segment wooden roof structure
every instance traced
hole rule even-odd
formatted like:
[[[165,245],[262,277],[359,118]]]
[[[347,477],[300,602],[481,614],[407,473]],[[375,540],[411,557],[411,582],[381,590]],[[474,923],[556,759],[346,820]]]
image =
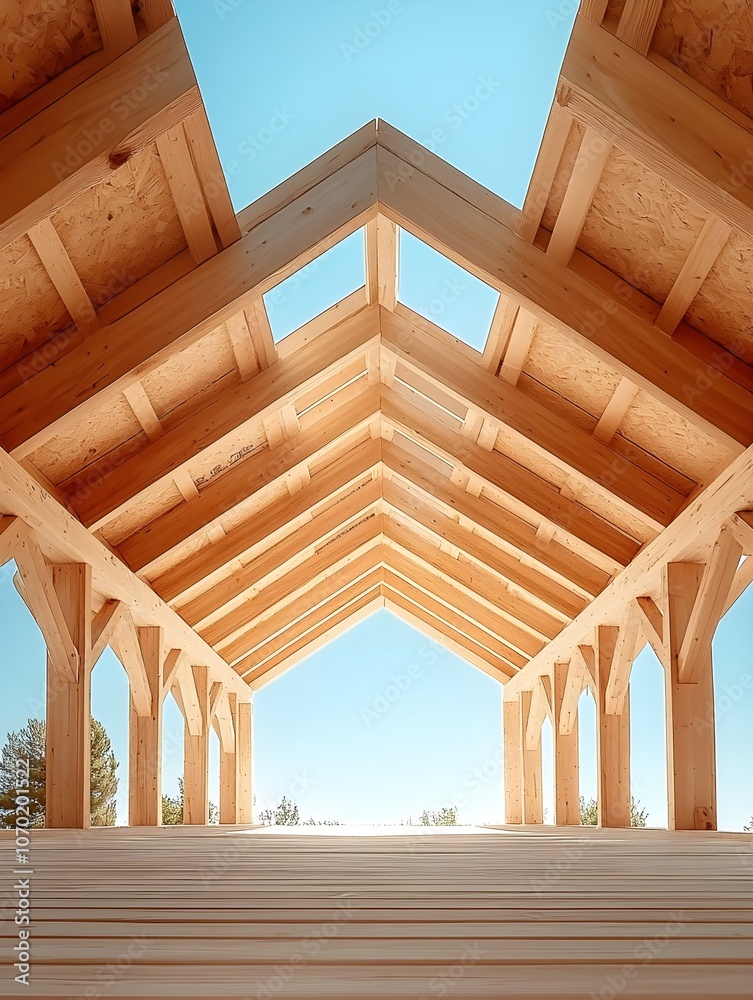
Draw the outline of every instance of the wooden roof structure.
[[[387,606],[505,684],[505,698],[540,720],[556,700],[552,685],[559,666],[569,699],[598,678],[596,630],[613,630],[605,699],[611,714],[623,704],[632,658],[647,640],[664,656],[665,567],[670,563],[700,565],[702,578],[680,657],[685,678],[695,677],[719,616],[752,577],[740,555],[752,550],[753,390],[750,278],[753,208],[750,159],[753,101],[745,60],[753,30],[746,15],[677,0],[587,0],[581,5],[528,196],[517,210],[385,122],[371,122],[237,215],[233,210],[185,44],[168,0],[73,0],[11,3],[0,42],[4,70],[0,144],[2,286],[0,290],[0,504],[5,511],[0,556],[18,558],[20,587],[43,628],[62,675],[78,658],[50,579],[50,564],[90,565],[95,645],[111,638],[148,708],[148,662],[134,629],[160,628],[168,651],[164,684],[200,716],[186,666],[204,668],[224,725],[257,688],[375,607]],[[500,298],[482,355],[398,301],[397,254],[403,228],[499,291]],[[365,285],[277,344],[272,337],[263,295],[361,227],[365,229]]]

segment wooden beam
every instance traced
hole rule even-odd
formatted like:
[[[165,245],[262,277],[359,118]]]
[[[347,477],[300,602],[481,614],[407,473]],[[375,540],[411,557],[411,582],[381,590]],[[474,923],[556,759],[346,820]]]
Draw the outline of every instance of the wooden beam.
[[[621,714],[628,694],[630,676],[637,649],[641,627],[641,622],[635,609],[635,604],[629,604],[622,623],[620,625],[604,700],[605,710],[608,714]]]
[[[660,663],[666,664],[665,633],[663,614],[652,598],[643,596],[635,599],[635,610],[646,640],[650,643]]]
[[[738,510],[728,519],[728,523],[739,543],[743,552],[747,555],[753,554],[753,511],[747,510]]]
[[[593,432],[595,438],[606,445],[612,440],[619,426],[638,392],[638,387],[628,379],[623,376],[603,412]]]
[[[647,55],[663,4],[663,0],[626,0],[616,31],[616,36],[643,56]]]
[[[378,291],[377,300],[379,305],[390,311],[394,311],[397,303],[399,278],[399,236],[396,225],[384,215],[378,214],[376,220],[376,256],[378,283]]]
[[[505,824],[519,824],[523,822],[523,773],[521,727],[521,709],[519,697],[510,701],[503,693],[503,720]]]
[[[51,220],[45,219],[30,227],[27,234],[43,266],[64,304],[71,318],[79,328],[82,334],[87,335],[99,327],[99,322],[93,305]]]
[[[141,658],[144,664],[149,691],[149,714],[142,714],[132,692],[129,716],[129,826],[159,826],[162,821],[162,699],[164,653],[162,628],[153,626],[138,629],[138,640]]]
[[[209,670],[202,666],[194,666],[191,668],[202,721],[201,732],[197,735],[191,734],[186,719],[186,730],[184,738],[184,808],[183,821],[185,825],[206,825],[209,821],[208,770],[209,720],[209,693],[210,683]]]
[[[519,311],[519,305],[504,293],[500,293],[492,320],[482,356],[482,365],[493,374],[498,374],[502,360],[505,355]]]
[[[252,711],[253,705],[249,702],[239,702],[237,706],[236,748],[238,772],[237,783],[237,822],[249,824],[253,821],[252,812]]]
[[[66,612],[58,596],[58,589],[54,584],[54,571],[47,563],[34,537],[28,537],[16,551],[15,558],[19,573],[24,585],[25,593],[30,603],[30,609],[44,637],[48,652],[49,666],[62,683],[77,683],[81,664],[80,652],[68,626]]]
[[[714,544],[703,574],[700,586],[678,654],[678,679],[680,683],[698,683],[704,670],[709,668],[710,660],[709,650],[713,636],[724,609],[742,554],[742,548],[730,524],[724,524]]]
[[[586,17],[599,24],[603,21],[608,7],[608,0],[581,0],[580,5],[579,12],[581,16]]]
[[[595,129],[586,128],[573,169],[551,237],[547,250],[547,255],[559,263],[565,265],[569,264],[597,190],[612,147]]]
[[[178,693],[179,701],[184,717],[187,733],[192,736],[200,736],[204,729],[204,718],[202,712],[202,707],[196,685],[195,678],[190,661],[182,652],[173,674],[172,689]]]
[[[580,697],[586,685],[585,670],[585,665],[582,657],[575,656],[568,664],[555,664],[555,725],[561,735],[566,736],[577,732],[578,708]]]
[[[132,703],[137,714],[147,717],[151,715],[152,697],[149,674],[142,653],[138,629],[129,611],[125,608],[120,617],[119,625],[111,639],[111,645],[122,664],[128,676]]]
[[[90,682],[92,575],[90,567],[84,563],[55,564],[51,571],[52,586],[56,602],[62,613],[61,626],[69,637],[77,654],[78,668],[75,679],[59,670],[48,656],[46,686],[46,763],[45,827],[88,829],[91,820],[90,770],[91,756],[90,731],[91,709]]]
[[[344,403],[329,416],[274,449],[262,448],[258,453],[231,465],[224,474],[209,481],[202,489],[199,496],[166,512],[122,541],[119,546],[120,554],[134,571],[145,570],[160,557],[204,531],[211,525],[257,493],[280,481],[296,469],[318,459],[327,450],[356,437],[379,413],[379,387],[367,390],[350,402]]]
[[[175,683],[178,675],[178,671],[183,667],[186,656],[182,650],[172,649],[166,653],[163,672],[162,699],[169,692]]]
[[[572,126],[572,117],[555,102],[551,108],[521,214],[519,226],[517,232],[526,242],[532,243],[538,231]]]
[[[731,234],[733,229],[725,222],[714,216],[709,216],[670,291],[655,321],[655,325],[664,333],[671,335],[675,330],[691,305]]]
[[[395,357],[400,365],[412,372],[417,372],[438,388],[463,403],[479,410],[505,431],[511,430],[538,454],[553,462],[558,468],[583,480],[612,502],[616,502],[658,530],[669,522],[683,499],[681,495],[624,458],[620,458],[582,429],[566,424],[529,396],[466,359],[440,339],[422,335],[397,316],[381,313],[382,349]]]
[[[255,226],[250,233],[91,337],[5,395],[0,400],[0,440],[18,457],[24,457],[45,441],[61,433],[86,414],[94,414],[131,383],[138,380],[245,308],[257,307],[262,294],[365,223],[375,212],[375,155],[373,149],[323,180],[316,190],[297,195],[272,218]],[[103,371],[102,358],[108,358]]]
[[[533,747],[526,744],[526,736],[529,726],[529,719],[531,714],[533,694],[529,691],[523,691],[520,695],[520,715],[519,719],[522,756],[523,822],[527,824],[543,824],[542,765],[541,740]]]
[[[112,170],[154,141],[154,137],[201,108],[198,88],[177,20],[173,19],[134,47],[128,56],[110,63],[4,138],[0,150],[0,185],[5,193],[0,218],[0,245],[7,245],[82,192],[105,180]]]
[[[163,434],[164,430],[151,402],[144,389],[143,383],[139,381],[128,386],[124,389],[123,394],[137,420],[140,424],[150,442],[158,440]],[[100,478],[95,472],[93,486],[96,488]]]
[[[542,683],[542,678],[539,678],[539,683],[534,687],[524,733],[524,750],[530,750],[541,749],[542,726],[547,714],[547,702]]]
[[[181,122],[156,137],[157,148],[190,252],[197,264],[201,263],[216,254],[217,248],[211,222],[199,180],[192,161],[184,128]]]
[[[183,125],[191,154],[201,186],[222,246],[226,247],[237,241],[241,234],[224,175],[205,110],[201,109],[184,120]]]
[[[577,701],[574,714],[571,707],[570,693],[575,687],[570,679],[570,663],[559,663],[554,665],[553,678],[553,747],[554,761],[553,765],[554,783],[554,821],[556,825],[580,825],[578,733],[577,716]]]
[[[231,746],[224,748],[220,747],[220,793],[219,820],[221,824],[234,824],[238,822],[238,776],[237,731],[237,700],[235,694],[228,694],[228,713],[232,728],[233,738]]]
[[[533,340],[537,319],[535,315],[526,309],[518,308],[516,315],[511,327],[505,350],[501,355],[498,374],[502,381],[515,388],[523,370]]]
[[[122,617],[127,612],[122,602],[114,600],[106,600],[93,619],[91,629],[92,646],[91,655],[91,666],[94,667],[104,651],[105,647],[111,643],[116,632],[121,625]]]
[[[130,0],[93,0],[95,12],[101,37],[105,49],[113,59],[119,56],[138,42],[132,7]]]
[[[725,374],[715,375],[711,385],[702,392],[688,391],[708,378],[708,367],[678,343],[668,338],[657,338],[653,324],[613,295],[608,295],[577,274],[554,261],[537,248],[526,243],[498,218],[468,203],[449,187],[442,184],[379,146],[378,177],[380,207],[394,221],[496,289],[505,292],[558,331],[616,367],[618,371],[727,445],[749,444],[753,436],[749,423],[750,395]],[[415,155],[420,156],[421,147],[413,143]],[[627,49],[642,65],[647,62]]]
[[[598,823],[604,827],[629,827],[631,814],[630,767],[630,714],[629,695],[625,697],[620,714],[608,714],[606,697],[613,668],[619,628],[610,626],[599,626],[596,630],[597,738]]]
[[[108,455],[101,462],[102,474],[96,476],[97,466],[89,469],[87,479],[73,480],[66,486],[66,494],[86,526],[95,530],[117,516],[153,489],[196,463],[211,448],[214,453],[224,447],[226,464],[231,465],[242,458],[239,442],[244,429],[258,423],[347,366],[351,361],[364,359],[368,350],[378,342],[374,313],[359,316],[304,347],[292,357],[278,362],[248,382],[235,386],[183,420],[115,466]]]
[[[31,528],[27,523],[18,517],[8,516],[0,516],[0,567],[13,559],[21,546],[31,536]]]
[[[712,657],[710,643],[704,647],[706,662],[696,682],[691,684],[681,682],[679,675],[679,652],[689,632],[690,622],[700,591],[704,571],[703,566],[695,563],[670,562],[665,566],[663,577],[664,617],[667,629],[666,690],[668,807],[668,827],[672,830],[714,830],[717,824],[715,721]]]
[[[583,17],[577,17],[562,69],[557,99],[581,124],[599,130],[607,139],[663,177],[667,181],[730,226],[753,237],[753,189],[748,176],[750,133],[633,49]]]

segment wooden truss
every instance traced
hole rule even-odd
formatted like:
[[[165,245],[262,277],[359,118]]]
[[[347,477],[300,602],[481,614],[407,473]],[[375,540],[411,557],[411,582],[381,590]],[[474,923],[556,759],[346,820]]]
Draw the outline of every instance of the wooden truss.
[[[103,48],[12,106],[0,146],[0,180],[10,194],[0,219],[4,251],[34,253],[35,278],[50,288],[50,318],[4,348],[0,375],[1,557],[17,559],[20,590],[47,637],[51,671],[69,688],[83,728],[88,672],[108,642],[128,671],[138,746],[132,768],[147,768],[146,797],[132,802],[133,821],[156,822],[160,700],[171,689],[186,718],[187,817],[206,821],[207,730],[214,724],[222,741],[224,817],[249,816],[246,751],[252,692],[376,607],[385,605],[505,684],[508,821],[541,822],[540,727],[547,714],[557,724],[557,822],[577,823],[577,698],[588,685],[598,703],[602,822],[621,826],[629,815],[628,694],[632,659],[648,640],[667,669],[672,753],[707,769],[714,738],[688,736],[688,725],[710,698],[710,643],[717,620],[747,582],[753,496],[753,379],[746,342],[710,336],[685,317],[729,239],[753,235],[748,133],[736,116],[646,56],[661,5],[633,0],[612,28],[602,24],[605,4],[589,4],[577,21],[528,197],[520,212],[383,121],[370,123],[235,216],[177,22],[159,3],[102,20]],[[704,221],[662,302],[580,248],[616,150],[698,207]],[[86,199],[138,167],[162,193],[162,214],[173,221],[177,252],[136,268],[132,279],[99,302],[63,214],[91,222]],[[477,353],[398,300],[398,246],[403,228],[500,292],[484,352]],[[264,295],[360,228],[365,232],[365,285],[278,344],[272,336]],[[708,779],[689,788],[678,767],[671,792],[676,826],[713,825],[715,805]],[[165,71],[112,129],[97,128],[115,101],[134,90],[157,62]],[[84,802],[85,748],[80,728],[76,802]],[[689,447],[672,450],[655,430],[659,421]],[[71,159],[70,131],[88,138]]]

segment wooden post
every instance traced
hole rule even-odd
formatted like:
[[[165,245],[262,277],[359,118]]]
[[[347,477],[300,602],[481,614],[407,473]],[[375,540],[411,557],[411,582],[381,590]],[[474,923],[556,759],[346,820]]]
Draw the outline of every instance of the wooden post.
[[[563,730],[563,704],[567,688],[570,663],[555,663],[553,675],[553,707],[554,780],[555,790],[554,820],[556,825],[580,825],[578,734],[578,720],[576,711],[573,722]]]
[[[186,723],[184,745],[184,824],[207,824],[209,820],[208,778],[209,716],[209,699],[210,683],[209,668],[202,666],[193,666],[192,673],[201,714],[201,733],[192,736]]]
[[[252,713],[253,707],[250,702],[241,702],[237,704],[236,751],[238,757],[237,782],[237,822],[245,824],[253,823],[252,772]]]
[[[505,799],[505,823],[510,824],[520,824],[523,820],[522,789],[523,778],[522,771],[522,745],[520,716],[521,710],[519,696],[511,700],[505,699],[503,694],[504,769]]]
[[[534,748],[527,744],[526,731],[531,711],[531,706],[533,695],[532,691],[522,691],[520,697],[520,733],[519,738],[522,749],[523,822],[527,824],[543,824],[542,771],[542,757],[540,732]]]
[[[622,710],[619,714],[607,714],[607,690],[619,629],[613,626],[598,626],[596,632],[597,740],[598,818],[600,827],[629,827],[631,806],[630,773],[630,735],[629,690],[625,697]]]
[[[45,825],[51,828],[88,828],[90,824],[90,732],[91,628],[91,566],[81,563],[55,565],[51,567],[53,589],[73,643],[78,653],[77,680],[71,680],[55,668],[49,655],[47,659],[46,738],[46,796]]]
[[[667,645],[666,686],[668,810],[668,828],[680,830],[715,830],[717,824],[714,694],[711,643],[704,650],[703,667],[696,683],[680,683],[678,675],[678,656],[698,593],[704,569],[702,565],[686,563],[669,563],[665,569],[665,633]]]
[[[221,824],[236,824],[238,820],[238,751],[237,696],[233,693],[229,693],[228,697],[234,732],[234,750],[230,752],[224,750],[221,744],[220,759],[220,794],[219,819]]]
[[[151,699],[150,715],[140,715],[132,692],[130,697],[129,790],[129,825],[134,826],[154,826],[162,824],[161,794],[162,736],[162,692],[164,659],[163,632],[160,627],[138,628],[138,641],[146,671]]]

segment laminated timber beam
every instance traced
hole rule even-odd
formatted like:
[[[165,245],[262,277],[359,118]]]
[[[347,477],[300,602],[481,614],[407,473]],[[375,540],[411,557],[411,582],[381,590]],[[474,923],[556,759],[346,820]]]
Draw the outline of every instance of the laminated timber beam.
[[[601,594],[510,682],[513,691],[530,687],[539,675],[550,672],[554,663],[567,660],[580,643],[589,643],[595,626],[619,623],[630,603],[638,599],[655,597],[662,592],[661,572],[668,563],[706,563],[723,524],[738,512],[746,513],[753,505],[753,448],[749,448],[736,459],[704,490],[689,503],[670,526],[638,553],[627,568],[617,575]],[[709,570],[707,593],[711,605],[704,602],[706,611],[710,605],[718,607],[718,587],[725,588],[735,560],[727,551],[727,561],[720,556],[712,556],[713,571]],[[643,625],[653,630],[653,642],[659,645],[659,620],[648,602],[640,600],[642,614],[649,620]],[[729,607],[730,597],[728,587],[721,611]]]
[[[617,503],[658,531],[669,523],[683,501],[683,496],[625,458],[620,459],[613,451],[582,429],[563,422],[540,403],[463,356],[435,338],[415,329],[400,317],[383,310],[380,314],[381,348],[402,366],[423,376],[440,391],[477,410],[502,430],[511,431],[523,438],[528,446],[569,475],[575,475],[613,503]]]
[[[144,570],[159,558],[203,531],[219,519],[260,491],[321,456],[336,445],[356,437],[379,413],[379,387],[374,387],[338,407],[325,418],[274,448],[263,447],[258,452],[233,465],[202,488],[199,496],[171,509],[125,539],[119,546],[120,555],[134,571]]]
[[[94,536],[28,474],[4,451],[0,450],[0,511],[20,517],[31,527],[46,559],[56,563],[78,563],[91,565],[94,585],[97,591],[108,599],[123,602],[140,626],[158,625],[164,628],[166,640],[173,647],[184,649],[194,662],[209,665],[214,679],[227,682],[242,701],[249,698],[248,690],[217,653],[141,580],[132,573],[99,539]]]
[[[348,322],[337,326],[304,346],[293,355],[274,364],[249,381],[233,388],[134,453],[115,468],[98,475],[96,464],[78,483],[74,480],[66,486],[65,493],[86,525],[93,531],[119,515],[148,491],[192,466],[210,449],[217,449],[224,446],[231,458],[243,428],[253,422],[259,422],[322,382],[346,369],[351,362],[363,358],[378,341],[375,312],[364,311]]]
[[[525,242],[513,231],[513,217],[501,222],[502,213],[490,214],[452,188],[460,173],[447,166],[443,183],[423,171],[424,149],[403,136],[405,149],[400,157],[380,143],[378,147],[378,184],[380,212],[496,289],[508,295],[558,331],[616,367],[619,372],[736,452],[753,441],[750,418],[751,395],[717,366],[707,364],[671,338],[657,337],[653,324],[612,295],[606,296],[574,271],[546,256],[540,249]]]
[[[753,187],[749,175],[751,134],[746,130],[618,38],[582,17],[577,18],[562,68],[557,99],[578,122],[597,131],[730,226],[753,238]]]
[[[0,401],[0,442],[19,459],[46,441],[70,427],[72,422],[101,408],[135,382],[239,312],[243,308],[376,215],[376,154],[371,148],[302,194],[293,190],[289,201],[273,216],[259,223],[245,236],[99,332],[9,392]]]
[[[201,101],[194,73],[176,17],[119,58],[107,65],[5,137],[0,145],[0,185],[4,192],[0,221],[0,246],[7,245],[82,192],[105,180],[111,172],[159,135],[201,109]]]

